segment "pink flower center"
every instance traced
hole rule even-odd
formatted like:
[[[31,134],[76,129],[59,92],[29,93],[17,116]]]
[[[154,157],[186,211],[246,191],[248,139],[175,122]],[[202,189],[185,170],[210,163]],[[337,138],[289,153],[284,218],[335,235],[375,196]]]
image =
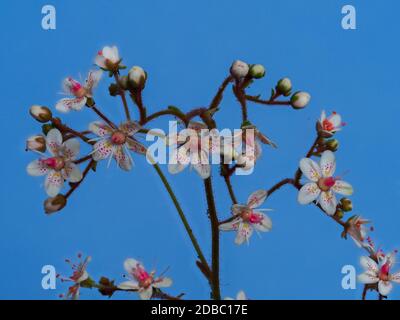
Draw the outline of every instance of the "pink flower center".
[[[322,123],[323,130],[328,131],[332,131],[336,128],[335,127],[331,121],[327,119],[325,119]]]
[[[50,158],[42,160],[43,163],[50,168],[51,168],[58,171],[64,168],[65,164],[65,162],[63,158],[59,157],[54,157]]]
[[[390,265],[387,261],[381,268],[379,274],[379,276],[380,280],[387,281],[389,280],[389,277]]]
[[[320,178],[318,181],[318,187],[323,191],[329,191],[331,187],[335,186],[336,178],[332,177],[327,177],[325,178]]]
[[[84,97],[86,94],[86,89],[78,82],[71,78],[69,78],[70,83],[71,81],[71,86],[70,88],[73,95],[79,98]]]
[[[126,141],[126,136],[123,132],[119,131],[117,131],[112,134],[111,139],[112,143],[116,145],[121,145],[125,143]]]
[[[153,280],[152,276],[149,275],[143,268],[139,267],[137,267],[133,274],[136,279],[139,283],[140,286],[146,288],[150,286],[152,284]]]
[[[261,223],[263,219],[262,215],[261,215],[254,213],[252,209],[244,209],[241,215],[243,221],[248,222],[252,224],[259,224]]]

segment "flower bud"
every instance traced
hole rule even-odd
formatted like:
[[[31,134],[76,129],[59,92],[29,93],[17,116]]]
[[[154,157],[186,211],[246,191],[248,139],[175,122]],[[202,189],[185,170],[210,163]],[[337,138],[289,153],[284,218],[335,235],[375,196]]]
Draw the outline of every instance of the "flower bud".
[[[338,209],[337,209],[334,216],[338,219],[341,220],[344,216],[344,212],[342,210]]]
[[[353,206],[352,208],[352,201],[350,199],[346,198],[342,198],[340,201],[341,205],[343,211],[347,212],[352,210]]]
[[[128,90],[129,88],[128,84],[129,80],[128,76],[121,76],[119,80],[119,84],[123,90]]]
[[[265,76],[266,71],[263,65],[259,64],[256,64],[251,66],[249,71],[252,78],[259,79]]]
[[[307,106],[311,98],[310,94],[306,93],[308,92],[303,92],[299,91],[292,95],[291,100],[290,99],[291,104],[294,109],[301,109]]]
[[[119,88],[117,84],[113,83],[112,82],[109,86],[109,92],[110,96],[116,97],[119,93]]]
[[[40,122],[45,123],[51,120],[52,118],[52,113],[49,108],[45,107],[46,106],[33,105],[30,109],[30,113],[33,118]]]
[[[288,78],[283,78],[279,80],[276,87],[277,92],[284,95],[284,96],[288,96],[291,94],[292,86],[291,80]]]
[[[31,151],[35,151],[40,152],[42,153],[46,151],[46,141],[43,135],[36,135],[36,136],[32,136],[27,139],[26,144],[26,151],[30,150]]]
[[[248,64],[242,61],[238,60],[235,60],[231,66],[230,71],[231,75],[237,80],[239,80],[245,77],[246,77],[249,72],[249,68]]]
[[[333,152],[336,152],[338,149],[339,145],[339,141],[336,139],[330,139],[325,142],[325,146],[327,150],[329,150]]]
[[[44,207],[46,215],[47,214],[51,214],[61,210],[64,208],[67,202],[67,200],[65,196],[61,194],[58,194],[57,196],[50,198],[46,199],[44,203]]]
[[[128,84],[131,88],[138,89],[143,89],[147,78],[147,74],[146,73],[142,68],[138,66],[133,66],[130,70],[128,74]]]

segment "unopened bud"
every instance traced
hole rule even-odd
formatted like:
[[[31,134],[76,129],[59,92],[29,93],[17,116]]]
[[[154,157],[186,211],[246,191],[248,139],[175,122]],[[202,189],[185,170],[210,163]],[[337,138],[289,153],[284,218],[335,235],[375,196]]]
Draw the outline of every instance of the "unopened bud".
[[[344,212],[342,210],[338,209],[337,209],[334,216],[338,219],[341,220],[344,216]]]
[[[341,205],[343,211],[347,212],[352,210],[353,209],[352,205],[352,201],[350,199],[346,198],[342,198],[340,201]]]
[[[283,78],[279,80],[276,87],[277,92],[284,95],[284,96],[288,96],[291,94],[292,86],[291,80],[288,78]]]
[[[129,89],[128,84],[129,80],[128,76],[122,76],[119,80],[119,84],[123,90],[127,90]]]
[[[27,139],[26,144],[26,150],[41,152],[42,153],[46,151],[46,141],[43,135],[37,135],[36,136],[32,136]]]
[[[52,113],[49,108],[45,107],[46,106],[33,105],[30,109],[30,113],[33,118],[40,122],[45,123],[51,120],[52,118]]]
[[[252,78],[259,79],[265,76],[266,71],[263,65],[259,64],[256,64],[251,66],[249,71]]]
[[[327,150],[329,150],[333,152],[336,152],[338,149],[339,145],[339,141],[336,139],[330,139],[325,142],[325,146]]]
[[[246,77],[249,72],[249,65],[243,61],[237,60],[232,63],[230,70],[231,75],[237,80],[239,80],[245,77]]]
[[[44,207],[46,215],[47,214],[51,214],[61,210],[64,208],[67,202],[67,200],[65,196],[61,194],[58,194],[57,196],[50,198],[46,199],[44,203]]]
[[[109,92],[110,96],[116,97],[119,93],[119,88],[117,84],[113,83],[112,82],[109,86]]]
[[[309,94],[306,92],[301,92],[299,91],[292,95],[291,100],[290,99],[291,104],[294,109],[301,109],[307,106],[311,98],[310,94]]]
[[[147,74],[146,73],[142,68],[138,66],[133,66],[130,70],[128,74],[128,84],[131,88],[138,89],[143,89],[147,78]]]

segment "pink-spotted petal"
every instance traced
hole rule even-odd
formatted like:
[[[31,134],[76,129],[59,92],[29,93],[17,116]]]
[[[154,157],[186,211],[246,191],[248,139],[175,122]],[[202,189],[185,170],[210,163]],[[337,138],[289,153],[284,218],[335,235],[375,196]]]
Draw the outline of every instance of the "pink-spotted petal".
[[[231,231],[238,230],[240,224],[242,220],[241,218],[237,218],[229,222],[224,223],[218,226],[221,231]]]
[[[120,125],[119,129],[126,134],[126,135],[131,136],[138,132],[139,131],[141,127],[137,122],[133,121],[128,121],[130,122],[126,122]]]
[[[116,146],[115,148],[114,157],[116,160],[120,168],[126,171],[130,171],[132,168],[132,162],[131,158],[125,151],[123,147],[124,146]]]
[[[320,163],[320,166],[323,177],[329,177],[333,176],[334,172],[335,172],[336,166],[335,156],[333,152],[329,150],[322,152]]]
[[[361,256],[363,257],[360,257],[360,264],[366,271],[374,274],[378,274],[379,272],[379,268],[377,263],[369,257],[365,256]]]
[[[249,242],[249,240],[253,232],[253,229],[251,225],[247,223],[241,223],[239,226],[237,233],[237,235],[235,239],[235,243],[238,245],[244,244],[243,243],[244,241]]]
[[[259,223],[253,223],[252,226],[257,230],[263,232],[268,232],[272,230],[272,220],[266,215],[262,213],[253,213],[260,216],[261,220]]]
[[[52,155],[57,156],[59,155],[60,150],[63,140],[61,132],[57,129],[52,129],[47,133],[46,138],[46,142],[47,148]]]
[[[92,156],[95,161],[99,161],[107,158],[111,155],[113,150],[113,146],[110,140],[106,139],[103,139],[99,141],[94,145],[94,151]]]
[[[145,146],[137,141],[136,139],[132,138],[128,138],[126,142],[126,144],[127,148],[137,153],[142,154],[146,154],[147,150]]]
[[[75,183],[81,181],[82,177],[82,173],[78,166],[72,162],[67,162],[65,165],[64,169],[62,170],[62,174],[64,179],[70,181],[68,182]]]
[[[147,288],[139,291],[139,295],[142,300],[147,300],[151,299],[153,293],[153,289],[152,286],[150,286]]]
[[[85,86],[87,91],[87,96],[92,96],[92,92],[93,90],[98,84],[102,76],[102,70],[98,70],[94,71],[93,70],[89,72],[88,75]]]
[[[399,271],[395,273],[391,275],[390,276],[390,280],[396,283],[400,284],[400,271]]]
[[[186,168],[190,161],[188,150],[183,146],[179,148],[174,150],[173,151],[169,160],[168,169],[169,173],[174,174],[180,173],[182,171]]]
[[[319,202],[323,210],[329,215],[334,215],[336,211],[337,204],[337,200],[334,194],[330,191],[326,192],[322,192],[320,198]]]
[[[299,165],[300,169],[305,176],[310,180],[314,182],[317,182],[321,177],[321,170],[319,166],[316,162],[311,159],[307,158],[302,158]]]
[[[43,161],[39,159],[40,160],[35,160],[28,164],[27,169],[28,174],[32,176],[42,176],[48,173],[49,172],[49,168],[47,166]]]
[[[260,206],[265,200],[267,196],[267,190],[257,190],[250,195],[247,201],[247,203],[248,207],[252,208],[256,208]]]
[[[367,272],[365,272],[357,276],[359,282],[366,284],[372,284],[378,282],[379,280],[378,276],[374,273],[366,271]]]
[[[192,161],[193,167],[200,176],[202,179],[206,179],[210,177],[211,171],[211,166],[209,165],[209,161],[207,153],[202,150],[201,149],[200,153],[193,153],[192,156]]]
[[[58,111],[65,113],[72,111],[70,110],[80,111],[85,105],[87,101],[87,97],[82,97],[78,98],[64,98],[58,101],[55,107]]]
[[[337,180],[332,188],[333,191],[340,194],[345,195],[351,195],[353,194],[353,190],[352,186],[348,183],[344,181],[340,180]]]
[[[124,261],[124,268],[128,274],[133,275],[138,267],[144,269],[143,265],[141,265],[141,263],[134,259],[130,258],[129,258]]]
[[[317,199],[321,192],[321,191],[316,183],[312,182],[305,184],[300,190],[298,194],[298,202],[301,204],[308,204],[312,202]]]
[[[51,170],[46,177],[45,182],[45,189],[49,197],[55,197],[60,191],[63,185],[64,181],[61,172],[57,171]]]
[[[388,296],[392,290],[393,288],[393,286],[391,282],[389,281],[384,281],[380,280],[378,283],[378,289],[379,293],[383,296]]]
[[[97,121],[93,122],[92,121],[89,125],[89,130],[95,134],[100,137],[103,137],[112,133],[112,129],[107,125],[101,122]]]
[[[80,144],[78,140],[73,138],[74,139],[69,139],[63,143],[61,150],[62,155],[63,155],[66,160],[75,160],[79,154],[80,150]]]

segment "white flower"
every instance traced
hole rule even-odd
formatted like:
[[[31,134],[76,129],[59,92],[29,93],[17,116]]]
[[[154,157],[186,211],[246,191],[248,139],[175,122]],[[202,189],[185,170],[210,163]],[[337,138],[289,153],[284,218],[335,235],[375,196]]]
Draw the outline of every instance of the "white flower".
[[[63,186],[65,179],[72,183],[79,182],[82,178],[82,174],[78,166],[74,163],[79,153],[80,146],[78,139],[70,139],[64,142],[60,131],[56,129],[51,129],[46,136],[46,144],[48,149],[52,156],[48,158],[39,159],[32,162],[27,166],[27,173],[33,176],[38,176],[47,175],[45,181],[45,187],[47,194],[51,197],[55,197],[60,191]]]
[[[360,216],[355,215],[348,220],[347,224],[346,233],[350,235],[358,247],[364,247],[369,246],[369,244],[364,242],[367,238],[368,230],[371,228],[367,228],[365,225],[370,223],[370,221],[365,219]]]
[[[343,125],[341,118],[341,116],[335,112],[333,112],[328,118],[326,115],[325,111],[323,110],[319,121],[318,126],[319,131],[327,137],[333,136],[332,135],[337,132],[341,130]]]
[[[204,124],[197,122],[190,122],[187,129],[183,130],[178,134],[173,134],[168,137],[168,145],[178,145],[172,152],[169,161],[168,169],[171,174],[176,174],[182,171],[190,164],[194,168],[201,178],[205,179],[209,177],[211,173],[211,168],[209,162],[209,157],[210,153],[220,152],[220,138],[216,131],[212,130],[210,132]]]
[[[63,91],[68,95],[74,96],[71,98],[64,98],[58,101],[56,105],[56,108],[58,111],[66,113],[72,110],[78,111],[82,109],[85,105],[88,98],[92,97],[92,91],[97,85],[101,78],[102,74],[101,69],[96,71],[90,71],[84,85],[83,85],[76,80],[70,77],[64,79],[63,84]]]
[[[333,192],[345,195],[350,195],[354,192],[352,186],[348,183],[343,181],[336,177],[333,177],[336,167],[335,156],[333,152],[329,151],[324,151],[321,156],[320,165],[319,165],[314,161],[309,158],[303,158],[300,162],[300,168],[302,172],[311,182],[305,184],[300,190],[298,194],[298,200],[300,204],[308,204],[317,199],[323,210],[329,215],[335,214],[337,205],[337,200]]]
[[[124,267],[128,274],[133,280],[126,281],[118,285],[119,288],[125,290],[137,290],[141,299],[144,300],[150,300],[153,294],[153,290],[158,288],[169,287],[172,285],[172,279],[165,277],[161,277],[155,278],[155,272],[153,271],[149,273],[147,272],[142,264],[134,259],[129,258],[124,261]]]
[[[139,66],[135,66],[131,68],[128,73],[128,83],[134,88],[143,88],[145,84],[147,76],[146,72]]]
[[[359,275],[358,278],[359,281],[365,284],[372,284],[377,283],[377,287],[379,292],[382,296],[387,296],[391,291],[393,287],[392,282],[400,283],[400,271],[395,273],[391,273],[391,269],[395,262],[395,252],[394,252],[384,256],[380,259],[379,264],[369,257],[363,256],[360,259],[360,265],[364,268],[365,272]]]
[[[248,300],[244,291],[242,290],[238,292],[236,298],[237,299],[234,299],[230,297],[227,297],[223,300]]]
[[[87,267],[91,259],[90,255],[81,261],[77,264],[72,262],[68,259],[65,261],[70,264],[73,271],[72,277],[65,278],[58,276],[62,282],[71,281],[75,283],[67,289],[68,291],[65,298],[75,300],[79,298],[81,283],[89,278],[89,275],[87,271]],[[81,254],[78,254],[78,258],[80,259],[82,258]]]
[[[92,156],[95,161],[99,161],[107,158],[111,159],[113,156],[122,170],[129,171],[132,167],[133,161],[130,155],[129,150],[142,154],[146,154],[146,148],[133,137],[139,131],[140,127],[138,123],[131,121],[122,124],[116,129],[112,128],[104,123],[98,122],[92,122],[89,126],[89,130],[91,131],[99,137],[93,148]]]
[[[248,64],[242,61],[238,60],[235,60],[231,66],[230,71],[231,74],[235,79],[240,80],[247,76],[248,73],[250,68]]]
[[[119,64],[120,63],[122,59],[120,58],[118,48],[115,46],[112,47],[106,46],[99,52],[95,58],[95,64],[101,68],[105,70],[113,71],[118,70]]]
[[[267,196],[267,190],[259,190],[252,193],[249,197],[246,205],[234,204],[232,207],[232,213],[234,216],[231,221],[224,223],[219,226],[219,229],[223,231],[237,231],[237,235],[235,241],[236,244],[241,245],[245,241],[248,243],[253,232],[253,228],[262,232],[269,232],[272,228],[272,220],[260,211],[268,211],[271,209],[257,209],[265,200]]]

